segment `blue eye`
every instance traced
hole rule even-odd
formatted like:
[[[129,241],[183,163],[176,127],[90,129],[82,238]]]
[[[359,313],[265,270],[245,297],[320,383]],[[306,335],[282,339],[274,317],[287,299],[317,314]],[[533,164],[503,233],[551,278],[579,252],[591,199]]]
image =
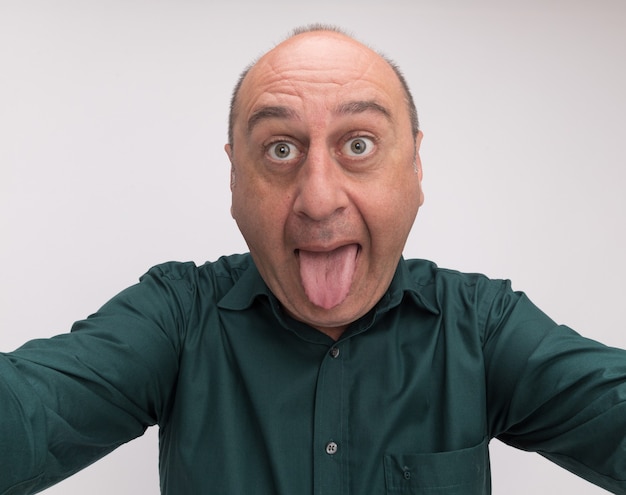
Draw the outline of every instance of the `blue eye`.
[[[280,161],[290,160],[295,158],[299,156],[300,154],[299,150],[294,145],[287,142],[282,141],[280,142],[274,143],[269,146],[268,151],[270,158]]]
[[[348,156],[355,157],[362,157],[368,155],[374,151],[374,143],[372,139],[365,137],[360,137],[350,138],[344,145],[342,152]]]

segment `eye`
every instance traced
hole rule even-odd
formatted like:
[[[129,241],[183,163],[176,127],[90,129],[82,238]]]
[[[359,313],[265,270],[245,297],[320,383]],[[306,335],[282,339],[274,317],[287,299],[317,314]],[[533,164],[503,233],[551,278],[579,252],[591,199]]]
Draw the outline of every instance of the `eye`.
[[[363,157],[368,155],[374,151],[374,142],[371,138],[360,136],[349,139],[342,147],[342,152],[346,155],[352,157]]]
[[[269,144],[267,152],[271,159],[278,161],[285,161],[292,160],[300,156],[301,153],[296,146],[290,143],[283,141]]]

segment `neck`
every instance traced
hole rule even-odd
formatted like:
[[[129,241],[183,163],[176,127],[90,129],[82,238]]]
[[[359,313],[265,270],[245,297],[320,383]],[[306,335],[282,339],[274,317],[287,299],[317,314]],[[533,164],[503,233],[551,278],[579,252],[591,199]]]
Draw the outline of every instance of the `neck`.
[[[339,339],[345,331],[349,325],[344,325],[339,327],[314,327],[319,331],[325,334],[335,341],[339,340]]]

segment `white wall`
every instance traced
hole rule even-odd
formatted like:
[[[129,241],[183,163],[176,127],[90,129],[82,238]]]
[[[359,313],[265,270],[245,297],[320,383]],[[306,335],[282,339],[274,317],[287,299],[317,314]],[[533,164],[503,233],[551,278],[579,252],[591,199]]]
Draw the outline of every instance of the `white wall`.
[[[626,114],[626,4],[620,0],[533,0],[522,2],[495,0],[280,1],[0,0],[0,258],[2,262],[0,310],[0,350],[11,350],[25,340],[67,331],[74,320],[84,317],[155,264],[169,259],[203,261],[246,249],[229,215],[228,164],[222,148],[226,138],[227,107],[232,84],[249,61],[283,38],[292,27],[313,22],[337,23],[395,59],[403,68],[415,95],[425,136],[422,153],[426,200],[404,254],[433,259],[443,266],[512,279],[515,288],[525,290],[551,317],[599,340],[626,348],[623,316],[625,260]],[[158,493],[156,430],[45,493],[52,494]],[[494,494],[604,493],[535,455],[517,452],[494,441],[492,445]]]

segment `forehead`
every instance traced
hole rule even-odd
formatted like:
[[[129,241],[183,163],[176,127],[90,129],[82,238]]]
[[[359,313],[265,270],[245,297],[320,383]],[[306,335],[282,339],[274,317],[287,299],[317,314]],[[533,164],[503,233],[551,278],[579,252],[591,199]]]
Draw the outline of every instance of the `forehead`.
[[[362,100],[373,101],[394,111],[396,106],[404,107],[404,94],[397,76],[389,64],[378,54],[347,36],[331,32],[316,32],[302,34],[288,40],[263,56],[248,73],[241,86],[238,98],[238,117],[245,119],[258,108],[269,105],[286,105],[300,110],[313,109],[324,111],[350,100]]]

